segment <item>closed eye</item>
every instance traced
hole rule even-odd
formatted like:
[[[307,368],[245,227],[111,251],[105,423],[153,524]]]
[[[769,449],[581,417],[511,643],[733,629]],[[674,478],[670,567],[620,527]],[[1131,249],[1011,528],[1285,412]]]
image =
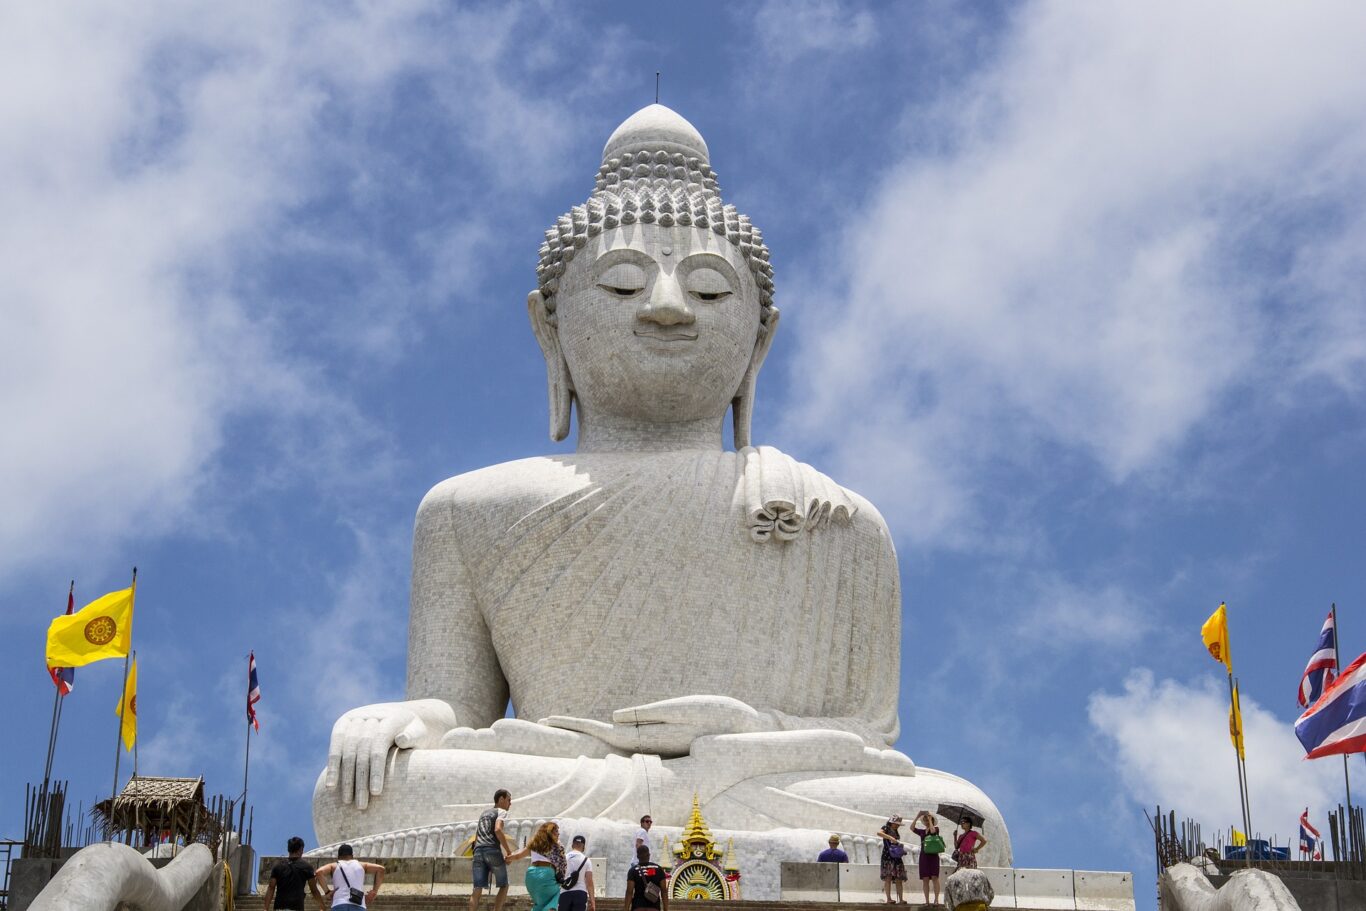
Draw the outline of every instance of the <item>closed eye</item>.
[[[730,291],[707,292],[699,291],[691,291],[692,295],[698,300],[706,302],[713,302],[721,300],[731,295]]]
[[[599,287],[611,294],[618,297],[625,298],[633,296],[639,293],[643,289],[600,284]]]

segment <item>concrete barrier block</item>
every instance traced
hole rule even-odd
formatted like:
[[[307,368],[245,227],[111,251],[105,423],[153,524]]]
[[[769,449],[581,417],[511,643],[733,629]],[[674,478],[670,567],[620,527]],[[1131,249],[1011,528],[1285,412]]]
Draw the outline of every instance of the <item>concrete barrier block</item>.
[[[840,902],[883,902],[882,883],[880,879],[880,864],[836,864],[839,870],[838,890]],[[907,886],[913,885],[908,879]]]
[[[1054,869],[1015,869],[1015,894],[1017,907],[1050,911],[1072,911],[1076,908],[1073,871]]]
[[[780,866],[780,898],[785,901],[811,901],[834,902],[839,900],[839,865],[831,863],[803,862],[782,862]]]
[[[1132,877],[1129,873],[1097,871],[1075,871],[1073,876],[1075,895],[1075,908],[1079,911],[1135,911],[1135,901]]]
[[[382,894],[400,895],[430,895],[433,881],[435,858],[389,858],[382,861],[373,861],[382,864],[385,868],[385,879],[382,889]]]
[[[1003,868],[981,867],[981,871],[987,875],[996,894],[991,907],[996,908],[1014,909],[1020,907],[1016,901],[1015,888],[1015,868]]]
[[[440,858],[430,859],[433,866],[431,895],[470,895],[473,888],[472,858]],[[508,864],[509,895],[525,895],[525,873],[530,861],[523,859]],[[491,882],[488,893],[496,892],[496,883]]]

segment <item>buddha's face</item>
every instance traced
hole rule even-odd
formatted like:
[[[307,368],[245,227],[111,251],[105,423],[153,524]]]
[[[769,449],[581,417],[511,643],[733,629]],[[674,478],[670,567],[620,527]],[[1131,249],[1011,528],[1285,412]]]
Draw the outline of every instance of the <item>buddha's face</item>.
[[[760,320],[760,296],[746,262],[730,242],[708,230],[693,227],[635,224],[610,230],[590,240],[567,265],[555,297],[560,344],[577,397],[587,412],[654,422],[688,421],[714,417],[719,421],[735,395],[754,355]]]

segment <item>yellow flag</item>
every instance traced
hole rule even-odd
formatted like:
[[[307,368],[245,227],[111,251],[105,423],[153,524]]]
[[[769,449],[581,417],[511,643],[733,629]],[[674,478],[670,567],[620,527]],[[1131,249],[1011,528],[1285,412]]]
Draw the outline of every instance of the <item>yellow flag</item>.
[[[1247,838],[1245,834],[1235,828],[1231,830],[1233,846],[1245,846]]]
[[[1202,640],[1214,659],[1223,663],[1232,673],[1226,613],[1226,604],[1222,603],[1203,625],[1201,629]]]
[[[1245,759],[1243,727],[1238,686],[1234,686],[1229,714],[1229,727],[1231,740],[1240,759]]]
[[[121,700],[116,710],[116,714],[121,718],[121,733],[126,750],[132,750],[137,737],[137,700],[136,695],[137,667],[135,657],[130,665]]]
[[[48,666],[77,667],[108,658],[127,656],[130,648],[134,597],[134,587],[107,594],[87,605],[76,613],[55,618],[49,626],[46,648],[46,659]]]

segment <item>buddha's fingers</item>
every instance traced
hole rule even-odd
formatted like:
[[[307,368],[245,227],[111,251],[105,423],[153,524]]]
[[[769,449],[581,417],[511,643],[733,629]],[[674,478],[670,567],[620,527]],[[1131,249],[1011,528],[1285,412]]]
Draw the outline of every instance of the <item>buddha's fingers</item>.
[[[339,721],[334,727],[331,735],[328,754],[328,761],[325,780],[325,787],[329,789],[336,789],[339,780],[344,740],[344,729]]]
[[[353,743],[351,752],[354,756],[354,798],[357,809],[363,810],[367,808],[369,795],[368,791],[371,761],[371,746],[377,739],[379,723],[376,719],[371,718],[361,721],[359,734]]]
[[[354,722],[347,723],[343,736],[343,744],[341,758],[341,769],[340,786],[343,803],[350,804],[354,801],[354,793],[357,735]]]

